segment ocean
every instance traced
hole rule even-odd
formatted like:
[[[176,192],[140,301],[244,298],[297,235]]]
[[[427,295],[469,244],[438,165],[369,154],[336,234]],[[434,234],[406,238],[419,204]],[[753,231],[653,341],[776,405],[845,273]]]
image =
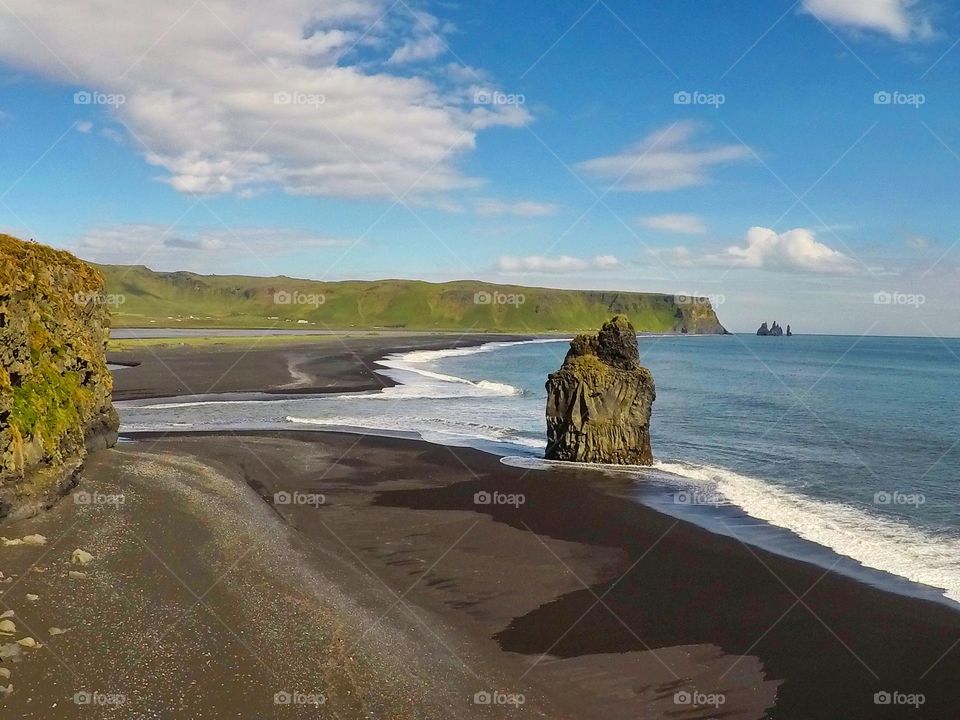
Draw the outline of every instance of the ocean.
[[[960,486],[957,460],[960,455],[960,340],[822,336],[777,337],[735,336],[657,336],[640,338],[641,361],[653,371],[658,391],[651,422],[655,468],[597,468],[597,472],[629,473],[635,500],[753,545],[818,564],[890,590],[951,603],[960,602]],[[474,447],[498,454],[509,464],[541,469],[545,430],[545,378],[561,364],[568,342],[540,340],[522,343],[492,343],[476,348],[414,352],[383,358],[379,371],[402,384],[379,392],[305,397],[234,396],[119,402],[123,430],[334,429],[419,437],[431,442]]]

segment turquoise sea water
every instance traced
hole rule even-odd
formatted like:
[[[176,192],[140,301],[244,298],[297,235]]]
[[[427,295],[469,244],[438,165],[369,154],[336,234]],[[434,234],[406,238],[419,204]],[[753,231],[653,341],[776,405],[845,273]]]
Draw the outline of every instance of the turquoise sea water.
[[[747,540],[829,566],[842,559],[839,567],[883,585],[871,568],[946,591],[946,598],[960,599],[960,340],[830,337],[760,338],[740,335],[723,337],[641,337],[641,359],[654,373],[658,394],[652,422],[655,470],[635,470],[638,499],[720,530],[750,525]],[[386,359],[382,370],[403,384],[382,392],[347,396],[300,397],[261,402],[226,396],[210,402],[148,401],[121,404],[123,427],[128,430],[306,427],[419,434],[430,441],[477,446],[507,456],[507,463],[535,465],[544,445],[544,377],[561,364],[567,342],[539,342],[518,344],[495,343],[482,348],[416,352]]]

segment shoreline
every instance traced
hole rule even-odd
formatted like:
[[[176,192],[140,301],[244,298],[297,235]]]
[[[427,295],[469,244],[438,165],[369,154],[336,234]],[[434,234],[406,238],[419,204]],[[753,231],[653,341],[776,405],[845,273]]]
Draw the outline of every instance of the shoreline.
[[[745,545],[637,503],[625,482],[576,469],[521,470],[479,450],[431,444],[425,441],[323,431],[146,433],[90,458],[80,490],[128,488],[137,507],[125,518],[130,531],[106,538],[98,557],[139,547],[142,536],[160,558],[176,557],[181,574],[216,578],[230,566],[227,556],[217,561],[200,526],[228,534],[254,516],[261,518],[249,537],[280,535],[302,549],[304,562],[329,580],[306,590],[261,568],[254,573],[281,597],[296,594],[305,608],[338,607],[324,622],[369,620],[340,629],[357,661],[369,668],[402,664],[415,685],[390,672],[368,701],[406,717],[507,717],[517,708],[474,705],[471,693],[498,692],[524,695],[523,713],[532,717],[692,717],[763,718],[776,702],[775,717],[802,720],[853,718],[943,717],[960,705],[960,691],[953,681],[960,664],[949,651],[960,634],[960,615],[940,604],[889,593],[813,565]],[[164,677],[191,677],[211,694],[213,705],[182,698],[178,706],[206,718],[270,707],[261,679],[267,673],[243,646],[252,642],[241,609],[254,606],[280,624],[283,610],[252,598],[248,572],[216,584],[217,610],[227,621],[208,620],[204,633],[227,624],[245,642],[235,649],[240,677],[259,678],[236,694],[236,676],[186,655],[161,667]],[[231,383],[239,389],[259,378],[264,393],[290,381],[288,353],[310,353],[313,384],[341,393],[371,382],[369,356],[401,352],[390,337],[341,346],[264,349]],[[121,396],[195,384],[238,361],[233,354],[192,349],[166,353],[157,362],[117,372]],[[47,639],[67,663],[93,661],[103,623],[77,628],[72,656],[56,637]],[[94,532],[67,500],[50,512],[22,524],[23,531],[48,526]],[[99,586],[128,599],[151,591],[129,559],[119,568],[120,586],[93,572]],[[360,672],[352,679],[338,677],[340,718],[362,717],[348,699],[369,695],[373,678]],[[923,693],[925,702],[918,709],[874,704],[875,692]],[[675,700],[681,692],[723,695],[722,707],[684,707]],[[478,491],[525,496],[520,505],[476,505]],[[276,492],[324,495],[323,504],[277,504]],[[449,338],[405,338],[414,350],[449,349]],[[105,610],[110,594],[85,596],[85,610]],[[17,665],[18,688],[41,681]],[[174,686],[165,684],[143,702],[159,703]],[[322,657],[331,647],[303,649],[303,659]],[[289,630],[271,629],[274,642],[290,642]],[[226,498],[239,505],[226,516],[221,508]],[[23,574],[37,581],[55,579],[23,569]],[[190,518],[177,508],[189,496]],[[6,702],[23,700],[20,688]],[[134,622],[135,613],[112,625]]]
[[[732,512],[709,506],[669,507],[641,486],[633,495],[633,500],[653,510],[694,525],[713,534],[738,538],[756,548],[765,550],[779,556],[807,563],[822,570],[836,570],[851,579],[872,588],[923,601],[938,603],[960,613],[960,602],[947,595],[944,589],[859,560],[815,539],[803,536],[791,528],[751,514],[741,506],[731,505]],[[283,430],[289,432],[327,432],[412,440],[455,447],[469,447],[493,455],[502,461],[519,460],[522,467],[537,459],[518,448],[511,452],[511,442],[464,436],[463,442],[425,437],[415,430],[405,431],[368,426],[334,425],[298,423]],[[523,338],[480,335],[466,339],[456,346],[434,347],[434,342],[422,347],[384,350],[378,358],[376,351],[369,355],[365,363],[383,383],[383,387],[346,390],[329,389],[334,394],[375,391],[407,383],[393,379],[389,372],[398,369],[387,362],[402,361],[405,353],[456,351],[468,348],[478,349],[488,345],[563,342],[566,338]],[[239,393],[204,396],[165,396],[164,400],[187,399],[194,401],[265,401],[301,393],[280,390],[264,390],[257,395]],[[579,468],[585,471],[600,473],[614,471],[653,475],[653,481],[663,472],[673,481],[690,479],[672,470],[639,467],[631,468],[593,466]],[[232,432],[237,430],[216,429],[207,431],[176,427],[163,432],[181,435]],[[152,430],[136,430],[123,433],[127,437],[156,437]],[[242,432],[272,432],[274,427],[252,425],[238,430]],[[549,466],[561,469],[575,466],[559,464]],[[736,531],[728,524],[736,521]],[[415,368],[400,368],[416,373]]]

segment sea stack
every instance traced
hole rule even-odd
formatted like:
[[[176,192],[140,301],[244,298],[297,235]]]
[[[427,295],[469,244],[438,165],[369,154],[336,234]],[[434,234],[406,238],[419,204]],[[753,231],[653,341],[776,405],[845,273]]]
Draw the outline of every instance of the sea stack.
[[[650,437],[650,421],[652,405],[656,397],[654,381],[650,371],[640,365],[636,331],[625,315],[619,315],[604,324],[597,335],[578,335],[573,341],[560,369],[550,375],[546,384],[547,459],[593,463],[653,465]]]
[[[112,377],[106,363],[105,348],[110,319],[108,306],[103,302],[104,282],[101,273],[68,253],[0,234],[0,522],[25,517],[49,506],[78,483],[81,465],[88,452],[111,446],[117,441],[118,417],[111,403]]]

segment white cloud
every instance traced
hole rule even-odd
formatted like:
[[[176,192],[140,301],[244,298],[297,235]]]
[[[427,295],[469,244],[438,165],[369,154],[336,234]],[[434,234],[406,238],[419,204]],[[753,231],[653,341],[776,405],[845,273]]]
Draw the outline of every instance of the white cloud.
[[[597,256],[587,259],[562,255],[564,256],[501,256],[498,260],[497,269],[505,273],[529,273],[560,274],[578,272],[589,270],[615,270],[622,266],[620,262],[615,256],[609,255]]]
[[[690,214],[662,214],[664,215],[648,216],[639,219],[640,224],[647,228],[680,234],[688,234],[693,235],[706,233],[707,229],[703,221],[699,216]]]
[[[509,215],[519,217],[542,217],[556,214],[559,210],[559,206],[551,203],[528,201],[518,201],[510,202],[494,199],[481,199],[475,203],[474,208],[477,214],[485,216],[494,216]]]
[[[446,45],[439,36],[431,34],[412,39],[405,43],[392,54],[388,62],[392,64],[400,64],[428,60],[435,58],[447,51]]]
[[[691,141],[701,128],[696,122],[682,121],[652,134],[618,154],[589,160],[578,164],[580,169],[594,176],[614,181],[616,189],[643,192],[666,191],[704,185],[711,181],[710,172],[714,167],[745,159],[751,155],[750,149],[740,144],[719,145],[707,147],[693,147]]]
[[[78,132],[86,134],[91,132],[93,128],[93,123],[89,121],[80,121],[76,123],[75,128]]]
[[[474,149],[479,130],[496,125],[519,126],[531,119],[526,110],[516,106],[476,106],[466,81],[454,79],[444,66],[424,69],[422,74],[392,74],[389,58],[428,60],[431,34],[449,31],[429,15],[412,13],[388,0],[291,0],[268,4],[233,0],[195,3],[130,0],[105,6],[103,0],[79,0],[57,7],[32,0],[6,0],[6,12],[0,13],[0,62],[71,86],[65,93],[80,89],[121,95],[123,104],[102,106],[130,129],[132,142],[172,187],[184,192],[221,193],[278,187],[295,194],[349,197],[391,197],[408,192],[425,196],[479,184],[458,169],[458,158]],[[109,27],[89,19],[103,17],[109,14]]]
[[[923,16],[919,9],[919,2],[915,0],[804,0],[802,9],[826,23],[857,30],[868,30],[886,34],[900,41],[929,37],[933,32],[929,19]]]
[[[154,224],[136,224],[93,228],[67,249],[86,260],[106,264],[142,264],[158,270],[190,270],[223,273],[230,266],[223,264],[242,260],[252,262],[260,274],[271,274],[270,259],[291,255],[304,250],[351,246],[352,241],[315,235],[304,231],[270,228],[205,228],[185,230]]]
[[[778,271],[829,274],[844,274],[852,272],[858,267],[858,263],[850,257],[818,241],[811,230],[799,228],[779,234],[769,228],[753,227],[747,232],[744,244],[731,246],[719,253],[696,253],[685,247],[656,251],[658,256],[670,263],[683,266],[707,266],[745,268]]]

